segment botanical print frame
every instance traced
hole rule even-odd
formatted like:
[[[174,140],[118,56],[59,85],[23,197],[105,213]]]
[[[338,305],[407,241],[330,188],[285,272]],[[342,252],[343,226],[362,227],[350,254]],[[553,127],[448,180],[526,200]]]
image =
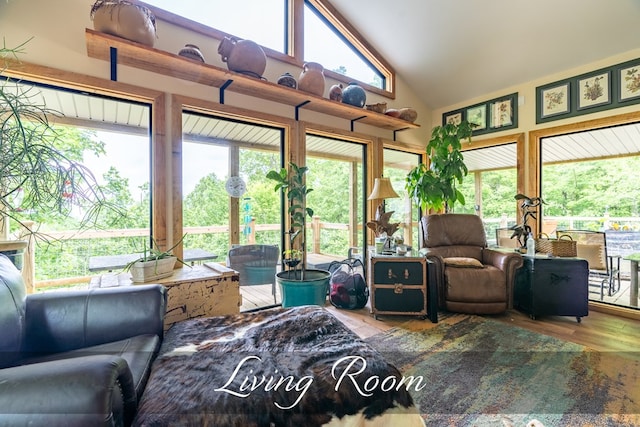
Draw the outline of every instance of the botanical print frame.
[[[463,114],[461,110],[457,111],[444,114],[443,115],[443,125],[445,124],[452,123],[456,125],[460,124],[462,122],[463,118]]]
[[[467,120],[472,126],[474,131],[479,131],[483,130],[487,128],[487,105],[485,103],[474,106],[466,108],[466,114]]]
[[[577,109],[581,110],[611,103],[611,70],[604,72],[599,72],[577,79]]]
[[[619,89],[619,102],[625,102],[634,99],[640,98],[640,62],[629,66],[623,66],[618,69]]]
[[[513,107],[514,103],[514,99],[510,98],[505,98],[507,99],[498,100],[494,102],[490,103],[489,110],[490,108],[490,128],[500,128],[509,126],[513,125],[514,108]]]
[[[539,88],[539,95],[538,93],[540,118],[546,118],[566,114],[570,112],[570,82],[567,81],[557,85],[545,88]]]

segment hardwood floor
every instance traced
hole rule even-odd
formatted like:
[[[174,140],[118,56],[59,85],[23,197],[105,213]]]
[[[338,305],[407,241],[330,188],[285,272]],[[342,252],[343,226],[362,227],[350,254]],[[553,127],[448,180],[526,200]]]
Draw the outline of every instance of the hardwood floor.
[[[516,310],[511,310],[501,315],[483,316],[529,330],[586,346],[599,351],[633,352],[633,357],[640,360],[640,320],[627,318],[612,314],[590,309],[589,315],[583,318],[581,323],[576,322],[575,317],[551,316],[533,320],[527,315]],[[358,310],[348,310],[338,309],[328,303],[324,307],[333,314],[361,338],[366,338],[407,322],[411,322],[411,329],[430,328],[434,326],[429,320],[421,320],[415,317],[407,316],[378,316],[378,320],[374,319],[368,307]],[[242,310],[255,309],[261,305],[273,305],[273,298],[270,285],[240,287],[243,298]],[[278,292],[277,301],[281,300]]]

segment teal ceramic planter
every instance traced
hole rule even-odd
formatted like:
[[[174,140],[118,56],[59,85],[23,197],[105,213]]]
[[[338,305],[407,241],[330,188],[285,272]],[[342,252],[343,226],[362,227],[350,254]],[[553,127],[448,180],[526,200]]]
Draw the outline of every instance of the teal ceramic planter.
[[[276,274],[276,280],[280,288],[282,299],[282,306],[286,308],[290,307],[306,305],[317,305],[321,306],[325,305],[329,285],[330,273],[324,270],[319,270],[311,269],[304,272],[304,280],[301,280],[301,271],[289,272],[280,272]]]

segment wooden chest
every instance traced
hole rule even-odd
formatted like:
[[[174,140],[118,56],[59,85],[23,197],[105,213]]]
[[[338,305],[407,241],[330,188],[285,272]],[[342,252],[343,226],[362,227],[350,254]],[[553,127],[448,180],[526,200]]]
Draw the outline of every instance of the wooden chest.
[[[369,272],[369,284],[371,299],[371,311],[376,319],[379,314],[428,316],[433,322],[437,322],[437,296],[428,295],[428,274],[427,261],[425,257],[372,255],[370,259]],[[435,292],[435,281],[431,287]]]
[[[237,272],[215,263],[207,263],[207,265],[186,266],[175,270],[171,276],[154,281],[163,285],[167,288],[167,312],[165,318],[165,330],[175,323],[188,319],[238,313],[241,305],[241,297],[239,287],[239,276]],[[105,287],[134,285],[128,272],[114,275],[110,274],[94,277],[91,281],[90,287]]]
[[[573,316],[580,322],[582,317],[588,315],[588,279],[589,273],[588,264],[586,259],[561,257],[550,258],[545,256],[537,256],[533,257],[525,256],[523,266],[517,272],[514,293],[514,306],[519,309],[529,314],[532,319],[544,315]]]

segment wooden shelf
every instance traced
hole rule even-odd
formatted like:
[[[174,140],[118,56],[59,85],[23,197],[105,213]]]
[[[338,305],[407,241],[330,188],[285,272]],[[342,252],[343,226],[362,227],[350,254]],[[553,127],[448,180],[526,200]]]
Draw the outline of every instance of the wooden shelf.
[[[341,103],[263,80],[250,77],[208,64],[201,64],[171,53],[146,46],[87,28],[85,33],[88,57],[109,61],[112,67],[112,79],[118,64],[129,66],[189,81],[220,88],[222,104],[225,90],[293,106],[296,110],[296,117],[298,109],[305,109],[350,120],[352,124],[358,122],[396,131],[411,128],[419,128],[417,124],[375,112]],[[112,47],[117,51],[112,59]]]

